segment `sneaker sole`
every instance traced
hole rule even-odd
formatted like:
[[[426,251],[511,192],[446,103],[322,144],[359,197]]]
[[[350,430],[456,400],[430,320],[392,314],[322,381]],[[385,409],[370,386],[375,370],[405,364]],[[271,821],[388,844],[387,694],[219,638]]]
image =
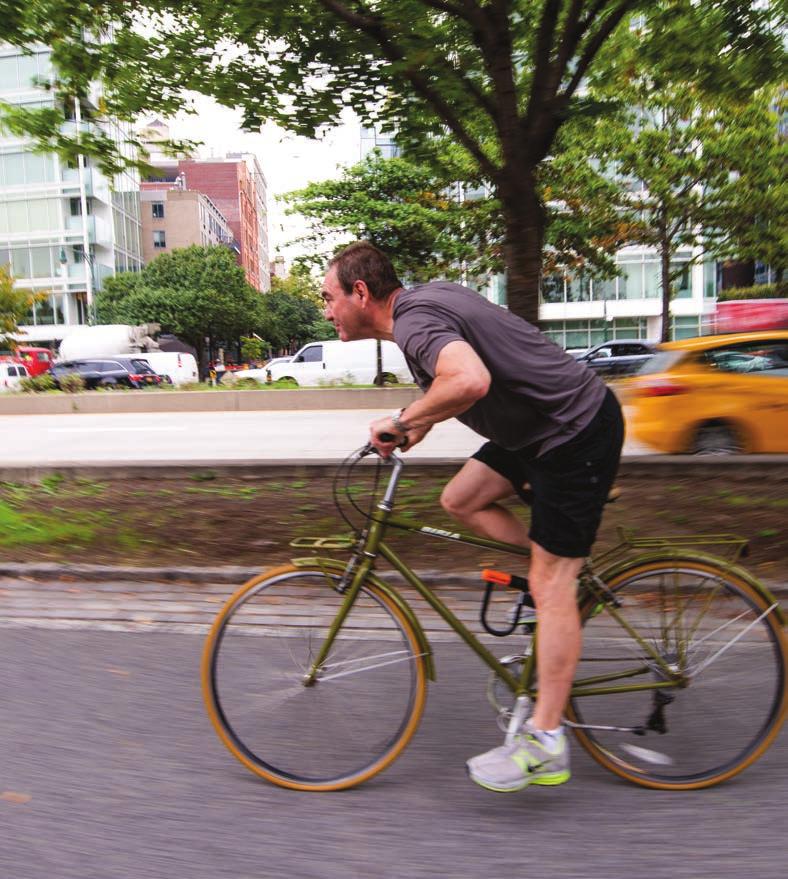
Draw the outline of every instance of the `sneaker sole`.
[[[531,785],[550,786],[556,786],[567,782],[571,779],[571,774],[568,770],[561,772],[530,776],[512,786],[502,786],[493,784],[476,777],[466,766],[466,770],[471,780],[478,785],[483,788],[490,791],[504,793],[520,791]]]

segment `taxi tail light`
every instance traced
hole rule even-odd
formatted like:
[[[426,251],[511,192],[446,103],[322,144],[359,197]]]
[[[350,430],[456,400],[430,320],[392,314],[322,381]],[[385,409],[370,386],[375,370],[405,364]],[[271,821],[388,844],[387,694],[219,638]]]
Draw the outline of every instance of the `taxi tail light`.
[[[637,395],[645,397],[673,396],[688,392],[687,387],[675,381],[667,380],[652,380],[654,381],[644,382],[637,387]]]

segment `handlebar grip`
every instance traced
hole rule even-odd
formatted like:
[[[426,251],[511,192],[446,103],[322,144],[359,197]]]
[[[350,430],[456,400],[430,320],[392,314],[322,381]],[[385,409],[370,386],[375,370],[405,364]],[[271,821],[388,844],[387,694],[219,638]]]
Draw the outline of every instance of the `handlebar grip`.
[[[389,433],[382,433],[379,435],[381,441],[386,442],[393,442],[396,438],[395,434]]]

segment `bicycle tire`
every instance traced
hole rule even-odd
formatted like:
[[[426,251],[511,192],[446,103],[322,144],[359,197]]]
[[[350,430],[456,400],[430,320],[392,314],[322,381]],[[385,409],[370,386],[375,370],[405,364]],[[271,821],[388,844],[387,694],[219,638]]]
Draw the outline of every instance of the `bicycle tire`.
[[[660,709],[667,730],[648,729],[643,735],[575,728],[576,739],[595,761],[620,777],[644,787],[666,790],[690,790],[709,787],[734,777],[763,755],[775,738],[785,718],[787,706],[788,652],[783,626],[763,596],[727,565],[688,559],[673,562],[664,559],[636,562],[611,577],[606,585],[619,606],[590,597],[580,605],[585,639],[578,678],[591,675],[632,667],[639,663],[649,666],[652,679],[666,679],[651,657],[612,617],[613,611],[632,623],[663,658],[687,676],[687,688],[660,690],[673,700]],[[656,690],[645,692],[574,696],[567,709],[570,722],[644,728],[654,717],[659,726]]]
[[[201,675],[204,699],[212,724],[228,750],[253,773],[279,786],[296,790],[335,791],[353,787],[381,772],[394,761],[412,738],[423,712],[426,694],[427,667],[415,630],[394,602],[374,581],[364,583],[314,684],[305,687],[303,678],[344,598],[334,587],[340,576],[323,570],[284,565],[252,578],[225,603],[208,635],[203,652]]]

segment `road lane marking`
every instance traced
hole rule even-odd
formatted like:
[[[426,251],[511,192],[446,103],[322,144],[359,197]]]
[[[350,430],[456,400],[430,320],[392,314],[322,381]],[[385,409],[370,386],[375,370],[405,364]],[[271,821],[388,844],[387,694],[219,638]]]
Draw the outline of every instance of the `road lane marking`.
[[[106,432],[156,431],[187,431],[189,428],[185,426],[171,426],[166,427],[154,426],[141,426],[139,427],[131,426],[125,427],[64,427],[48,428],[52,432],[87,432],[91,433]]]

